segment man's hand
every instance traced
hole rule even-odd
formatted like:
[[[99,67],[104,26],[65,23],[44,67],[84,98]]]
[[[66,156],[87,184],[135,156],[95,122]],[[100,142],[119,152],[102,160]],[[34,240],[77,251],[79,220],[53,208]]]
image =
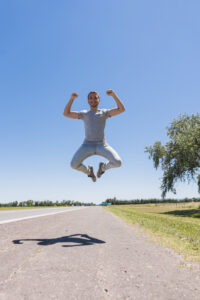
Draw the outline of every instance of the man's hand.
[[[113,90],[111,89],[110,89],[106,91],[107,95],[110,96],[114,96],[115,94]]]
[[[71,111],[71,107],[73,103],[73,102],[79,95],[77,94],[79,93],[73,92],[68,103],[67,104],[64,110],[64,116],[74,119],[78,119],[78,114],[77,112],[73,112]]]
[[[106,92],[108,96],[112,96],[115,101],[117,105],[117,108],[113,109],[110,110],[109,115],[110,117],[113,116],[117,115],[125,111],[124,105],[123,104],[119,98],[117,96],[113,90],[110,89],[106,91]]]
[[[73,92],[71,96],[71,99],[75,100],[79,95],[77,94],[79,93]]]

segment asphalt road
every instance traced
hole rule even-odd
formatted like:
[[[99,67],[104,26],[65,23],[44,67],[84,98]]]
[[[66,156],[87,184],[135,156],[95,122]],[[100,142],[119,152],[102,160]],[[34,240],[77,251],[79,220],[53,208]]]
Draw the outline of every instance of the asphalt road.
[[[47,208],[35,209],[37,208],[32,209],[28,209],[12,210],[0,210],[0,224],[1,224],[18,221],[25,219],[35,218],[36,217],[40,217],[53,214],[61,213],[84,208],[85,207],[62,207],[60,208]]]
[[[151,241],[145,235],[100,207],[88,207],[88,208],[10,223],[0,224],[0,300],[19,300],[23,299],[30,300],[63,299],[72,300],[132,299],[145,300],[175,300],[180,299],[199,300],[200,290],[200,270],[199,265],[186,263],[180,256],[170,249],[162,247]]]

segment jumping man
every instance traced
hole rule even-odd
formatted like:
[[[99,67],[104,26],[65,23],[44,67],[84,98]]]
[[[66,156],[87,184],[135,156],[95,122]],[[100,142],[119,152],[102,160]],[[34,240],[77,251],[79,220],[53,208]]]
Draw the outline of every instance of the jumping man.
[[[80,119],[84,121],[85,129],[85,139],[82,145],[77,151],[73,157],[71,163],[71,167],[77,170],[81,171],[91,177],[94,182],[96,181],[96,177],[93,170],[93,166],[88,166],[88,169],[82,162],[88,157],[94,155],[99,155],[104,157],[108,159],[108,163],[100,162],[99,167],[97,174],[97,177],[100,178],[103,173],[110,168],[121,167],[121,159],[117,153],[107,142],[104,135],[104,131],[106,120],[109,117],[115,116],[125,111],[124,106],[113,90],[107,90],[107,95],[113,97],[117,105],[117,108],[111,109],[100,109],[98,108],[100,101],[99,94],[95,91],[91,91],[88,95],[88,103],[90,106],[90,110],[84,110],[77,112],[71,111],[71,107],[74,100],[78,97],[78,93],[73,92],[70,99],[64,110],[64,116],[74,119]]]

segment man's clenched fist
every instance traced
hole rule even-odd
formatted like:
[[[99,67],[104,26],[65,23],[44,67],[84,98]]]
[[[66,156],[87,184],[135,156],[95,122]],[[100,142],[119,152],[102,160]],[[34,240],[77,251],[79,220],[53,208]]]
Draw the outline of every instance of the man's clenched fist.
[[[75,99],[79,96],[78,93],[74,92],[73,92],[71,96],[72,99]]]
[[[106,91],[107,95],[110,96],[114,96],[114,91],[111,89],[110,89]]]

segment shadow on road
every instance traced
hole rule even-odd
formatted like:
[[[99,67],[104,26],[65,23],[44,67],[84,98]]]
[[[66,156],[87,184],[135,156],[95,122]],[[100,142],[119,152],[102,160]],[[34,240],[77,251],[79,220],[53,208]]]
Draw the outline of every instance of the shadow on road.
[[[162,214],[166,214],[173,215],[183,217],[187,217],[200,218],[200,210],[198,209],[191,209],[187,210],[177,210],[173,211],[165,212]]]
[[[16,244],[23,244],[24,241],[38,241],[38,243],[36,244],[44,246],[53,245],[59,243],[75,243],[75,245],[71,244],[72,245],[62,245],[62,247],[69,247],[82,246],[86,246],[96,244],[101,244],[105,243],[104,241],[91,237],[86,234],[74,234],[74,235],[59,237],[61,238],[43,239],[25,239],[13,240],[13,243]]]

